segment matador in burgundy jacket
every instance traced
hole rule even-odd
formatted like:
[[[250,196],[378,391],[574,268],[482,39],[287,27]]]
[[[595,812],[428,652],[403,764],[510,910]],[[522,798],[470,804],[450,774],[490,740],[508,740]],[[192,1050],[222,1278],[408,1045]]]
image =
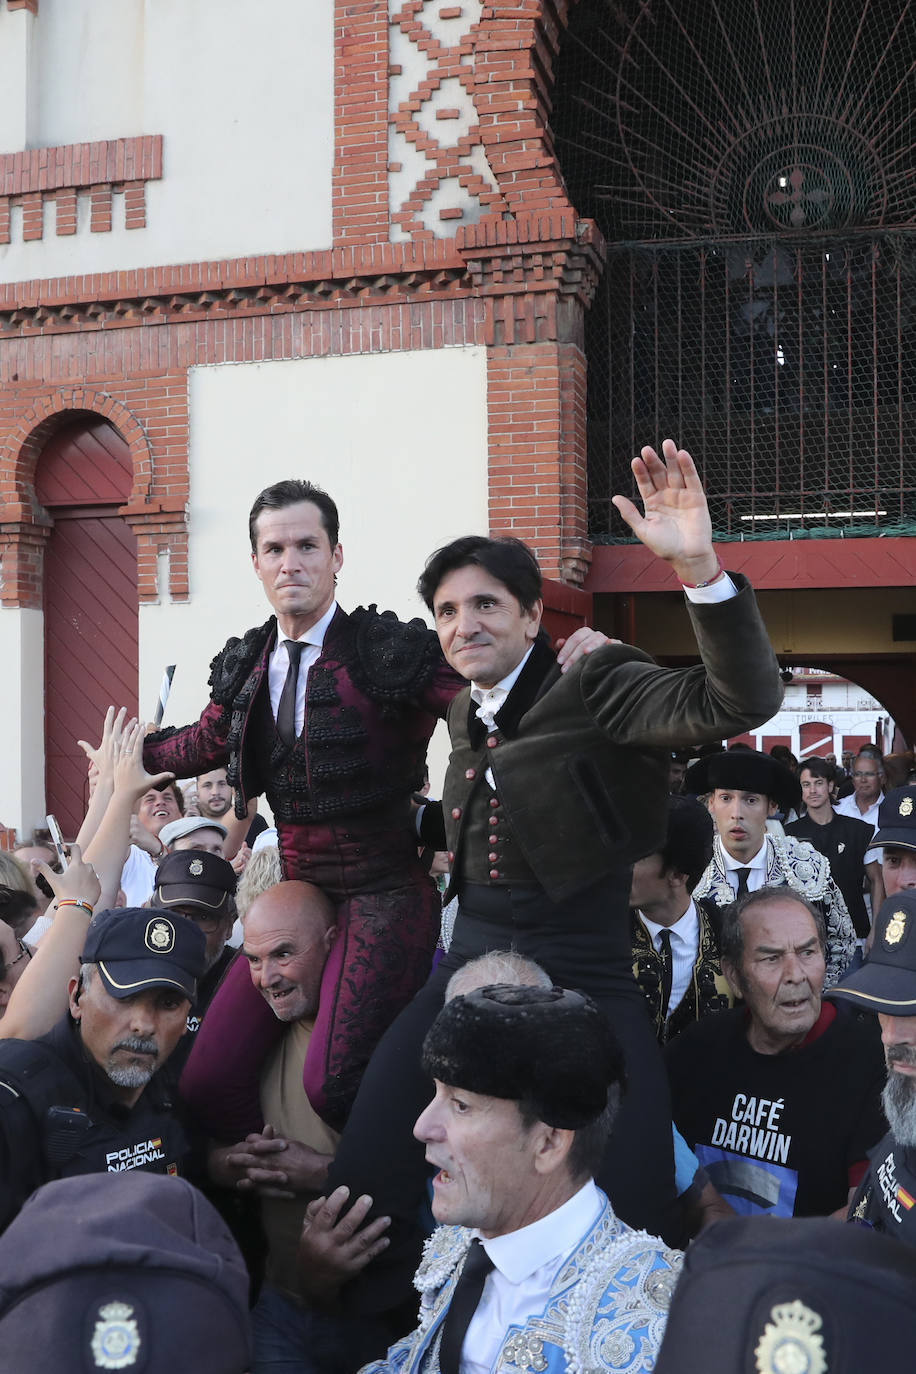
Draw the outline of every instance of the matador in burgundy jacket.
[[[308,672],[303,729],[292,750],[281,741],[270,706],[266,667],[276,640],[276,618],[227,643],[211,664],[211,700],[196,724],[150,734],[143,754],[147,768],[188,777],[225,765],[236,796],[236,813],[243,817],[250,799],[264,792],[276,819],[284,876],[317,884],[336,902],[338,933],[324,972],[319,1009],[305,1067],[304,1085],[312,1103],[332,1127],[341,1127],[369,1055],[388,1024],[425,981],[435,947],[441,911],[437,889],[421,867],[411,823],[410,796],[422,780],[429,737],[462,683],[442,659],[436,635],[419,620],[406,624],[372,606],[347,614],[338,609],[327,631],[321,653]],[[264,1020],[268,1039],[275,1033],[273,1014],[251,984],[244,960],[232,972],[234,999],[244,1005],[246,1022]]]

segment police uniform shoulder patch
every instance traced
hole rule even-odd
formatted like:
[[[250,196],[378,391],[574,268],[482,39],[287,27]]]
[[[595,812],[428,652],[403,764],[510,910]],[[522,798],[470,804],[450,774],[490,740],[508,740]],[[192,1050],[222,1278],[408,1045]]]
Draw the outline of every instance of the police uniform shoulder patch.
[[[905,911],[899,910],[893,913],[888,922],[883,935],[883,941],[888,947],[893,947],[900,943],[906,931],[907,915]]]
[[[822,1323],[821,1317],[798,1300],[774,1306],[755,1350],[757,1374],[826,1374],[828,1367],[820,1330]]]
[[[96,1369],[123,1370],[137,1364],[141,1341],[133,1307],[123,1302],[114,1301],[105,1304],[99,1310],[91,1342],[91,1349]]]
[[[189,864],[188,871],[191,876],[198,877],[203,873],[203,862],[198,858],[193,858]]]
[[[899,815],[903,817],[907,817],[913,813],[913,801],[910,796],[906,796],[901,800],[898,811]]]
[[[149,949],[158,954],[170,953],[174,948],[176,936],[174,927],[170,921],[162,917],[156,917],[148,922],[145,933],[144,942]]]

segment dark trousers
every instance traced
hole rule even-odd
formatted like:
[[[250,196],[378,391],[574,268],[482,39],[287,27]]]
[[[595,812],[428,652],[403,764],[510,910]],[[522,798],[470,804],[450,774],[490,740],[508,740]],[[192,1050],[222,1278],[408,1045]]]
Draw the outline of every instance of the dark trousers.
[[[486,951],[514,949],[540,963],[556,984],[585,991],[601,1006],[616,1031],[626,1054],[628,1089],[598,1177],[620,1218],[676,1245],[683,1239],[675,1189],[670,1101],[664,1065],[642,994],[633,979],[627,903],[629,872],[581,893],[569,905],[557,906],[541,891],[465,886],[452,945],[425,985],[387,1031],[371,1059],[331,1170],[327,1190],[346,1183],[353,1198],[368,1192],[374,1199],[374,1213],[392,1216],[391,1245],[349,1288],[348,1300],[353,1312],[382,1312],[404,1300],[419,1258],[422,1238],[418,1220],[428,1174],[423,1147],[412,1135],[412,1126],[433,1095],[433,1083],[422,1071],[420,1060],[423,1038],[443,1003],[445,986],[454,970]]]

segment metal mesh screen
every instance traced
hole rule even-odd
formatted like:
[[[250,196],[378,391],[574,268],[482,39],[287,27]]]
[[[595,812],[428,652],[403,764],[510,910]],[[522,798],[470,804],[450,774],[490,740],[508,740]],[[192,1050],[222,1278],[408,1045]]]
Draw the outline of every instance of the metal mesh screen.
[[[592,538],[605,542],[628,535],[609,503],[613,492],[633,489],[628,463],[641,444],[672,434],[693,450],[704,472],[718,538],[747,538],[916,532],[916,361],[912,348],[916,316],[916,1],[798,0],[582,0],[573,10],[558,62],[553,124],[558,156],[574,205],[598,221],[609,242],[606,272],[586,325],[589,372],[589,495]]]

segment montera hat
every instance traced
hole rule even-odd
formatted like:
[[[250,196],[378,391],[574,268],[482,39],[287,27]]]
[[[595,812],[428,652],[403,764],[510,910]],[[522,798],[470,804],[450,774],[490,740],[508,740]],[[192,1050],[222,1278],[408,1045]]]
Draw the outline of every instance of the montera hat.
[[[872,847],[890,846],[916,850],[916,786],[904,786],[892,790],[885,795],[878,812],[878,829],[872,841]]]
[[[756,1217],[716,1222],[689,1246],[669,1312],[664,1339],[655,1366],[655,1374],[860,1374],[864,1371],[889,1371],[909,1367],[916,1338],[916,1251],[870,1229],[825,1218],[786,1218]]]
[[[561,989],[497,984],[452,998],[439,1013],[423,1044],[423,1070],[441,1082],[471,1092],[525,1103],[541,1122],[554,1127],[575,1130],[597,1119],[607,1106],[609,1088],[624,1083],[623,1053],[602,1011],[583,993]]]
[[[685,791],[701,796],[720,788],[760,793],[775,801],[783,813],[799,808],[801,801],[801,787],[793,772],[784,764],[769,755],[748,749],[735,749],[709,755],[691,766],[685,776]]]
[[[218,831],[225,840],[228,834],[227,828],[219,822],[205,817],[195,816],[186,816],[177,819],[163,826],[159,833],[158,837],[162,844],[168,847],[180,839],[201,830],[210,829]]]
[[[174,851],[161,859],[157,868],[154,883],[153,900],[157,906],[166,909],[176,906],[194,906],[216,914],[228,910],[230,896],[236,892],[237,877],[230,863],[219,856],[191,849]]]
[[[824,995],[849,1000],[872,1012],[895,1016],[916,1016],[916,890],[906,890],[884,899],[875,922],[872,948],[865,962],[841,983],[826,991]]]
[[[150,988],[162,987],[175,989],[193,1002],[197,994],[196,982],[206,969],[206,937],[190,919],[155,908],[125,908],[101,911],[92,917],[79,962],[96,964],[105,989],[115,998],[123,999]]]
[[[0,1372],[11,1374],[82,1374],[102,1370],[120,1370],[128,1374],[197,1370],[212,1374],[243,1374],[251,1368],[251,1337],[248,1310],[249,1278],[238,1246],[212,1204],[186,1180],[139,1170],[64,1178],[37,1189],[0,1239]]]

